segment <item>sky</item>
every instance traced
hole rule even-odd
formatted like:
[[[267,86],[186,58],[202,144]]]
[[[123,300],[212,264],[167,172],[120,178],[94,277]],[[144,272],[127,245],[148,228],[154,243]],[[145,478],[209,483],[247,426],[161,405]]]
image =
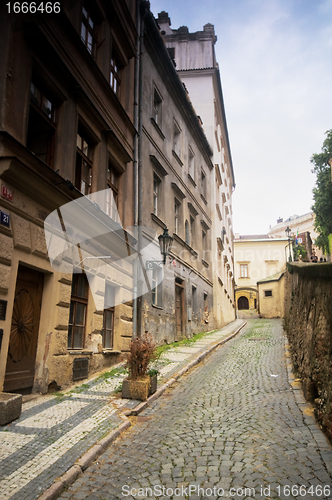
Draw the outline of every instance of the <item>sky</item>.
[[[326,130],[332,129],[332,0],[180,0],[150,0],[151,9],[156,18],[163,9],[169,13],[172,30],[187,25],[190,32],[201,30],[206,23],[213,23],[218,38],[215,48],[220,71],[236,186],[233,197],[233,227],[236,234],[257,234],[268,233],[269,227],[275,225],[279,217],[285,219],[296,214],[301,215],[310,212],[313,203],[312,192],[316,178],[312,172],[311,155],[321,152]]]

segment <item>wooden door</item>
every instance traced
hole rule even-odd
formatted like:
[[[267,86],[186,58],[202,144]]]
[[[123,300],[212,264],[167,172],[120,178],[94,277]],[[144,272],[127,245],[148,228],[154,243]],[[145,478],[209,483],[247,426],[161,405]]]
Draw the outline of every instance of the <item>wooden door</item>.
[[[10,337],[5,378],[4,387],[4,391],[18,390],[33,387],[35,368],[35,363],[37,347],[43,283],[43,274],[23,267],[19,267],[16,286],[12,318]]]
[[[176,335],[177,339],[182,337],[183,329],[183,286],[177,283],[175,283],[175,308],[176,330]]]

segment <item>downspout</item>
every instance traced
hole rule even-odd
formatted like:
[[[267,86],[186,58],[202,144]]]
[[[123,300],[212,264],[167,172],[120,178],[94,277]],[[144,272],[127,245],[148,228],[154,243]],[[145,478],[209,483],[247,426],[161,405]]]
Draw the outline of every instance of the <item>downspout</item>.
[[[135,151],[136,153],[135,160],[135,229],[138,245],[137,243],[139,253],[142,247],[142,208],[143,204],[142,193],[143,180],[142,175],[142,123],[143,101],[142,97],[143,93],[143,49],[144,21],[146,16],[149,12],[150,3],[146,0],[137,0],[137,25],[138,29],[135,76],[135,125],[138,131],[135,136]],[[140,267],[137,260],[135,279],[135,287],[136,291],[133,314],[135,314],[133,326],[134,326],[134,337],[141,337],[142,327],[142,281]],[[145,11],[142,16],[141,9]]]
[[[139,84],[140,62],[140,26],[141,22],[140,17],[140,0],[137,0],[136,5],[136,25],[137,29],[135,62],[134,85],[134,126],[136,131],[134,138],[134,160],[133,164],[134,170],[134,237],[137,243],[138,239],[138,199],[139,195],[138,186],[138,158],[139,150],[138,152],[139,134],[138,130],[139,122]],[[134,267],[134,286],[133,309],[133,337],[137,337],[137,293],[138,271],[138,259],[136,259],[136,263]]]

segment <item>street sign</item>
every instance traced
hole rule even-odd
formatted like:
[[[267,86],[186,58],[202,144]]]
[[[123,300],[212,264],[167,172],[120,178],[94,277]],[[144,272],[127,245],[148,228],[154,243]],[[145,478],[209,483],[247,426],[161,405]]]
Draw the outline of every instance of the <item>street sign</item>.
[[[3,184],[1,184],[1,197],[11,202],[13,202],[13,192],[8,187]]]

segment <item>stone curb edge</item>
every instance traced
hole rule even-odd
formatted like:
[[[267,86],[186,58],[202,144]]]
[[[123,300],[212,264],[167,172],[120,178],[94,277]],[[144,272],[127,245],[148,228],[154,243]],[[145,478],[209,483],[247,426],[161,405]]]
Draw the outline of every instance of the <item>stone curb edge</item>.
[[[107,449],[109,445],[127,429],[132,425],[127,416],[136,416],[140,413],[151,403],[162,395],[168,387],[172,385],[183,375],[193,367],[200,363],[205,357],[219,346],[224,344],[233,338],[247,325],[247,321],[243,321],[245,322],[234,332],[229,336],[217,342],[200,354],[193,360],[186,365],[172,378],[165,383],[151,396],[145,401],[139,404],[135,409],[124,411],[120,416],[124,421],[120,426],[113,430],[104,438],[99,441],[94,445],[50,487],[37,499],[40,500],[56,500],[66,487],[70,485],[91,465],[93,461]]]

